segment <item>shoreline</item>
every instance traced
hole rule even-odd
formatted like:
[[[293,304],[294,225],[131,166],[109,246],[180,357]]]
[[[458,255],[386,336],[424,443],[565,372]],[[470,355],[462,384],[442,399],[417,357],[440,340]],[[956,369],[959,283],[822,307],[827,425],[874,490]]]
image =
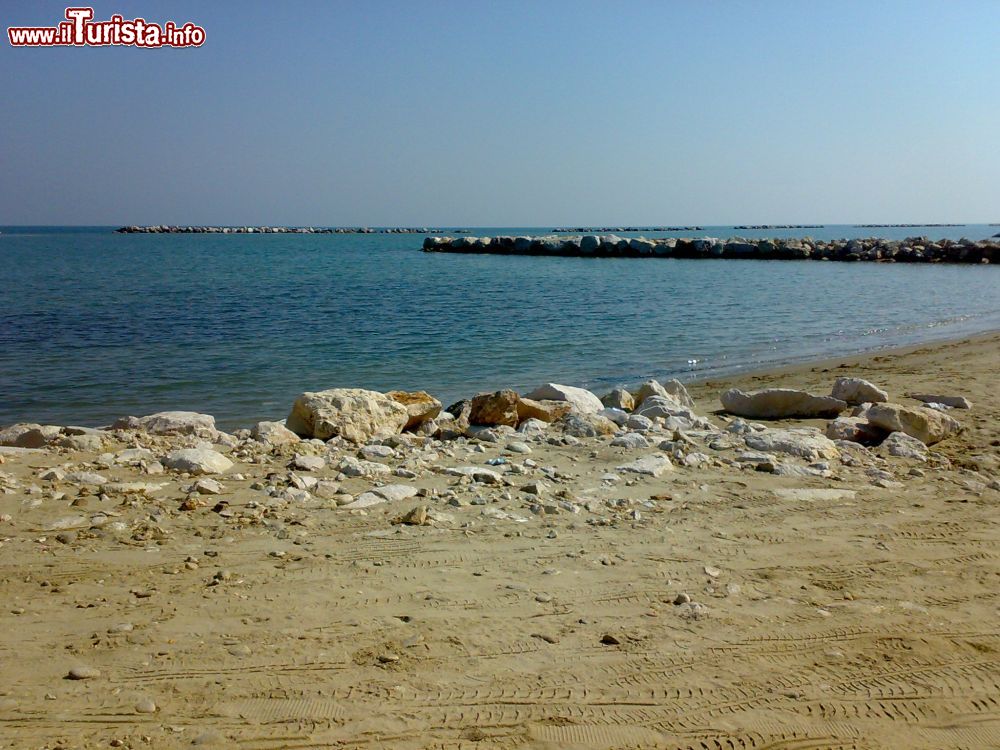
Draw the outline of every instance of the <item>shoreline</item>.
[[[124,421],[113,430],[36,431],[37,447],[0,448],[0,626],[9,633],[0,714],[12,745],[35,746],[70,733],[80,746],[300,746],[416,747],[473,743],[479,748],[717,747],[788,742],[788,726],[811,745],[851,746],[861,737],[878,747],[991,747],[982,719],[995,703],[996,580],[1000,573],[1000,395],[1000,330],[969,337],[800,364],[682,386],[666,383],[616,395],[631,413],[592,412],[586,393],[559,386],[525,398],[498,391],[439,420],[433,400],[418,393],[351,395],[318,420],[320,403],[297,405],[296,435],[278,423],[222,434],[207,415],[164,415]],[[879,446],[829,437],[830,417],[744,418],[720,412],[722,389],[780,387],[817,394],[825,408],[838,376],[864,378],[902,411],[948,429],[924,444],[896,429]],[[935,394],[957,406],[928,408],[914,394]],[[494,426],[471,428],[473,410]],[[905,712],[895,712],[900,694],[913,697]]]

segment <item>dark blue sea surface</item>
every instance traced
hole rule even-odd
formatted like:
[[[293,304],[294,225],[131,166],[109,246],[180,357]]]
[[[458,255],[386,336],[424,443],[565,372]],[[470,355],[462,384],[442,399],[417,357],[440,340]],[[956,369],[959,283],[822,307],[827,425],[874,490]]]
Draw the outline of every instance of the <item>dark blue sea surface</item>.
[[[597,391],[651,377],[693,379],[751,368],[1000,329],[1000,268],[988,266],[659,259],[605,259],[426,254],[420,251],[423,235],[117,235],[108,228],[0,228],[0,425],[19,421],[100,426],[122,415],[181,409],[212,413],[228,429],[284,415],[298,392],[334,387],[426,389],[447,403],[489,388],[528,389],[548,380],[589,387]],[[1000,228],[973,225],[955,228],[857,229],[852,227],[756,232],[713,226],[684,236],[945,237],[982,239]],[[547,229],[473,229],[475,235],[547,233]]]

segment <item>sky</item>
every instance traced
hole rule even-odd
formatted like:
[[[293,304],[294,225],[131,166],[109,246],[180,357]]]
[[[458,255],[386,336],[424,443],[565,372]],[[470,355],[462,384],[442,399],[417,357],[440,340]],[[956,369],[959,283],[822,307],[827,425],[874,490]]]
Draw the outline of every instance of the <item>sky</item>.
[[[993,0],[670,2],[519,0],[260,2],[94,2],[96,21],[120,15],[204,26],[207,39],[201,48],[12,48],[5,37],[7,26],[54,25],[64,18],[65,3],[1,1],[0,224],[232,224],[533,227],[539,226],[780,223],[1000,222],[1000,2]]]

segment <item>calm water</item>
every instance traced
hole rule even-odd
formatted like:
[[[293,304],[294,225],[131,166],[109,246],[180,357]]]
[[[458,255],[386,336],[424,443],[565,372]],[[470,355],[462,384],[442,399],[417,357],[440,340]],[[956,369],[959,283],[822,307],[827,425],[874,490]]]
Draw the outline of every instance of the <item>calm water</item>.
[[[114,235],[107,230],[0,229],[0,424],[22,421],[99,425],[126,414],[143,414],[170,408],[211,412],[228,429],[284,415],[298,392],[340,386],[429,390],[446,402],[498,387],[528,389],[548,379],[602,389],[652,376],[691,379],[763,365],[1000,329],[1000,270],[996,267],[851,264],[801,262],[643,259],[585,259],[420,253],[421,235],[311,236]],[[970,226],[955,228],[901,229],[825,229],[752,232],[709,226],[704,235],[849,237],[872,236],[988,237],[1000,227]],[[539,233],[546,229],[475,229],[474,234]]]

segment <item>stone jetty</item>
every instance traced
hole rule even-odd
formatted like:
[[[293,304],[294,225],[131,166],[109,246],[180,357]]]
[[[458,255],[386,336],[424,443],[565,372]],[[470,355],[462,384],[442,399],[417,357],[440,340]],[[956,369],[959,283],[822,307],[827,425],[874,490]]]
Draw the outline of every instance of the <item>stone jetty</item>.
[[[423,251],[429,252],[580,257],[651,257],[853,261],[884,262],[937,262],[987,264],[1000,262],[1000,242],[995,240],[943,239],[933,241],[926,237],[912,237],[900,241],[876,238],[828,240],[801,239],[689,238],[623,238],[613,234],[570,237],[542,236],[453,237],[447,236],[428,236],[423,243]]]
[[[125,234],[297,234],[435,234],[444,233],[445,229],[396,227],[384,228],[358,227],[300,227],[278,226],[191,226],[169,225],[130,225],[120,227],[114,232]],[[450,230],[451,232],[460,233],[467,230]]]

